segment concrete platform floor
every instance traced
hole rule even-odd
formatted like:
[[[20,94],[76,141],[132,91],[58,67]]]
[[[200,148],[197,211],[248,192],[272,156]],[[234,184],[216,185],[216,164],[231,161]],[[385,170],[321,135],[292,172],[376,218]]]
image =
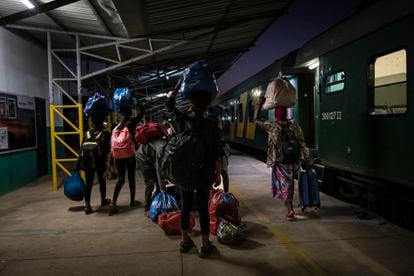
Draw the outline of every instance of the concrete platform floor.
[[[86,216],[80,203],[70,201],[63,196],[63,189],[53,193],[48,177],[42,180],[0,197],[0,275],[209,275],[391,275],[414,275],[414,234],[373,215],[367,220],[360,220],[353,214],[358,208],[321,194],[322,206],[318,215],[312,212],[299,213],[295,222],[286,222],[283,203],[271,197],[269,180],[271,172],[259,161],[237,153],[231,157],[229,170],[232,190],[241,200],[243,220],[246,224],[246,239],[241,246],[224,246],[214,242],[219,248],[219,254],[209,259],[200,259],[195,249],[186,254],[180,254],[178,250],[179,236],[165,236],[160,228],[144,216],[142,206],[131,210],[128,206],[129,185],[124,186],[119,202],[123,208],[117,216],[109,217],[105,208]],[[143,202],[143,185],[141,177],[137,174],[137,198]],[[96,185],[93,190],[93,204],[98,205],[99,189]],[[193,231],[193,238],[200,247],[201,239],[198,231]],[[113,193],[114,181],[108,184],[108,195]]]

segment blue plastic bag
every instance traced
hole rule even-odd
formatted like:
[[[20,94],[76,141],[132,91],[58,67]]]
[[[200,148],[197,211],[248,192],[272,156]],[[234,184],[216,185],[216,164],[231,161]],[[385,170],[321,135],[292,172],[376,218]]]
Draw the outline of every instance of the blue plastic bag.
[[[216,97],[218,91],[215,77],[212,71],[207,64],[203,63],[199,61],[196,61],[186,68],[183,74],[183,80],[180,87],[179,92],[182,94],[183,98],[189,99],[194,93],[200,93],[204,92],[209,94],[212,100]]]
[[[65,180],[64,185],[64,192],[65,196],[74,201],[82,201],[84,197],[85,191],[85,185],[82,178],[80,176],[78,172],[75,172]]]
[[[154,198],[152,202],[150,207],[149,216],[154,222],[158,222],[158,215],[161,213],[166,213],[180,210],[179,206],[175,197],[163,191],[162,191]]]
[[[86,104],[84,110],[85,115],[90,116],[98,115],[107,116],[112,112],[112,110],[109,103],[108,102],[107,98],[102,94],[100,92],[96,92],[93,96],[88,99]]]
[[[113,105],[116,111],[119,111],[120,107],[132,107],[136,105],[137,104],[137,100],[136,99],[133,95],[129,88],[116,88],[114,92],[113,101]]]

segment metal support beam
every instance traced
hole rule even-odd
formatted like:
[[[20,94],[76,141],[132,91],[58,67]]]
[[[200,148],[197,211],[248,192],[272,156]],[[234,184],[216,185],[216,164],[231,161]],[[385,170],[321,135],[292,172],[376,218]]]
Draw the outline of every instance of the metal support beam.
[[[139,56],[122,62],[97,71],[86,75],[82,76],[82,80],[101,74],[121,67],[149,57],[158,53],[164,52],[182,45],[188,42],[186,41],[181,41],[168,46],[167,46]]]
[[[80,44],[80,40],[79,35],[76,35],[76,57],[77,75],[77,89],[78,101],[81,105],[82,101],[82,93],[81,80],[82,82],[81,73],[81,59]]]
[[[49,91],[49,104],[54,104],[53,89],[53,85],[52,80],[53,76],[52,55],[52,44],[51,35],[48,31],[47,34],[47,43],[48,61],[48,73]]]
[[[0,18],[0,26],[2,26],[16,22],[33,16],[39,14],[47,12],[72,3],[80,1],[81,0],[54,0],[56,1],[49,2],[38,6],[32,9],[28,9],[21,12],[16,13],[2,18]]]

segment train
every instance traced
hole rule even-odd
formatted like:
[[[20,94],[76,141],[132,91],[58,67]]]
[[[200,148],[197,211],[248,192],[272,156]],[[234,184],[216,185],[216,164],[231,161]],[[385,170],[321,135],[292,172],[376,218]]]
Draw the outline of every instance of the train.
[[[411,33],[414,22],[414,4],[409,1],[394,2],[386,1],[374,1],[372,4],[356,12],[316,37],[307,42],[300,48],[277,60],[216,99],[213,104],[217,106],[224,123],[223,136],[233,146],[264,153],[267,145],[267,134],[254,123],[253,118],[254,101],[265,94],[266,87],[280,72],[288,78],[297,91],[298,104],[289,110],[289,114],[302,128],[306,144],[320,161],[316,165],[321,191],[361,205],[377,212],[389,219],[413,229],[413,215],[409,210],[413,210],[414,200],[414,113],[412,109],[414,105],[414,38]],[[263,116],[269,120],[274,120],[274,110],[264,111]]]

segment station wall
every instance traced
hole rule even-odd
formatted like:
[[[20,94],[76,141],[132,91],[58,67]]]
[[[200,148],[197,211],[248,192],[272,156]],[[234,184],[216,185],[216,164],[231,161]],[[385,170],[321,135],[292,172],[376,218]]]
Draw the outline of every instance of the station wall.
[[[46,123],[47,129],[36,130],[42,132],[41,137],[46,140],[47,150],[49,153],[49,127],[48,100],[49,96],[48,89],[48,78],[47,55],[46,48],[6,29],[0,28],[0,93],[11,95],[21,96],[36,97],[45,100]],[[0,195],[1,195],[34,181],[38,178],[37,147],[33,148],[7,152],[0,152]],[[47,154],[48,158],[51,155]]]

